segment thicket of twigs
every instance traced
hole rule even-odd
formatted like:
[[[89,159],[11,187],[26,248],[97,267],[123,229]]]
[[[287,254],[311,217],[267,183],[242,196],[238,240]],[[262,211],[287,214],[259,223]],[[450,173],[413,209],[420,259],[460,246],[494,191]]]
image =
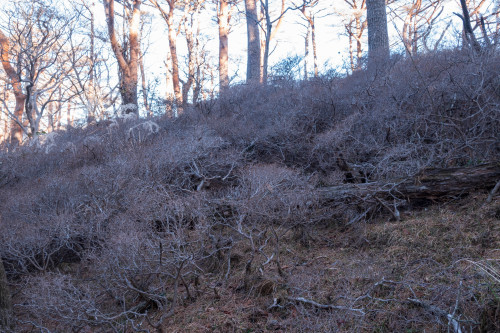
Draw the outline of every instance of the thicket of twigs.
[[[478,57],[450,51],[407,60],[396,59],[372,72],[360,71],[348,77],[323,77],[305,82],[276,81],[265,87],[235,86],[218,99],[194,106],[177,119],[119,120],[56,133],[10,152],[0,151],[0,249],[13,295],[15,330],[52,332],[165,331],[364,331],[494,331],[500,329],[500,301],[498,199],[486,206],[469,200],[470,207],[438,208],[413,213],[408,211],[402,221],[390,222],[381,202],[374,202],[370,214],[363,214],[366,207],[334,205],[319,201],[318,189],[324,186],[410,177],[427,167],[469,166],[500,160],[500,57],[492,55]]]

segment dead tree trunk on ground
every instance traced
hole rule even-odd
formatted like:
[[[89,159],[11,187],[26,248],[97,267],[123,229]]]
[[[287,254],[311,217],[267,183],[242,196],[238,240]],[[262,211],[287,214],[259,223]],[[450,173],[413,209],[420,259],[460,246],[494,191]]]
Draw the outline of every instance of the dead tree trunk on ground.
[[[414,177],[382,182],[373,182],[357,184],[348,184],[320,189],[322,200],[329,201],[345,202],[354,199],[372,199],[389,200],[402,199],[408,202],[422,200],[426,200],[437,201],[470,193],[474,191],[493,188],[500,179],[500,161],[471,167],[455,168],[443,168],[425,169]]]

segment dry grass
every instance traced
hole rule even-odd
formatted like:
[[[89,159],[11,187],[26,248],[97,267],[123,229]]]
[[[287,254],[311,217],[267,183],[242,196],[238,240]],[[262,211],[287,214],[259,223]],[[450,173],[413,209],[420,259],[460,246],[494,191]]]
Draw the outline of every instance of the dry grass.
[[[500,299],[498,295],[500,284],[490,272],[500,272],[500,222],[495,215],[500,206],[500,199],[482,207],[486,195],[478,195],[444,206],[434,207],[409,214],[399,222],[379,220],[342,231],[332,228],[316,230],[310,247],[305,247],[295,240],[292,233],[286,234],[281,251],[281,262],[286,278],[280,279],[275,266],[269,268],[261,278],[254,281],[252,290],[239,290],[244,274],[242,265],[234,267],[234,272],[225,284],[205,290],[203,297],[196,302],[182,306],[164,326],[171,332],[348,332],[356,331],[377,332],[399,332],[446,331],[451,328],[447,318],[412,303],[407,299],[417,299],[456,317],[464,331],[494,332],[500,328]],[[349,310],[323,310],[295,302],[290,302],[290,297],[301,297],[321,303],[363,310],[365,316]],[[262,295],[257,291],[263,280],[272,282],[271,294]],[[276,301],[279,306],[269,309]]]

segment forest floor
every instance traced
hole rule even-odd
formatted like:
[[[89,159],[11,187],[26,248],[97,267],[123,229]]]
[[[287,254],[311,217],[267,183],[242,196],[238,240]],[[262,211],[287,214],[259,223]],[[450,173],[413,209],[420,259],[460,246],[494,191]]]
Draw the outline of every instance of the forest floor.
[[[287,233],[281,242],[280,261],[284,275],[280,277],[277,266],[269,268],[266,274],[269,278],[256,278],[249,289],[243,291],[244,263],[234,264],[226,282],[200,291],[200,298],[195,302],[185,301],[165,323],[164,328],[170,332],[421,332],[454,331],[453,323],[467,326],[473,322],[478,332],[500,332],[500,297],[496,292],[500,270],[500,197],[485,205],[486,195],[477,194],[453,202],[404,213],[401,222],[382,218],[372,222],[345,228],[330,226],[313,231],[306,245],[292,232]],[[331,309],[323,309],[310,303],[333,306]],[[240,257],[236,251],[232,258]],[[242,248],[242,252],[251,250]]]

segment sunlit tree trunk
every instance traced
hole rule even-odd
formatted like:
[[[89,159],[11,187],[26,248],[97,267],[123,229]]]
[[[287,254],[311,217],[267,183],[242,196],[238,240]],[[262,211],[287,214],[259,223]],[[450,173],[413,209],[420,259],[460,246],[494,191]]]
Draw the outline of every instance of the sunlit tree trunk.
[[[366,0],[367,12],[368,36],[368,48],[369,66],[377,59],[383,61],[388,59],[390,55],[387,22],[386,5],[385,0]]]
[[[179,75],[179,70],[176,40],[177,42],[177,34],[175,30],[174,25],[173,19],[174,9],[173,4],[169,12],[167,21],[168,27],[169,46],[170,52],[170,56],[172,68],[172,79],[174,91],[174,95],[176,100],[177,106],[180,107],[183,103],[182,95],[181,91]]]
[[[21,126],[26,98],[26,96],[23,92],[21,81],[16,71],[12,66],[10,62],[10,57],[9,53],[10,49],[9,41],[2,31],[0,31],[0,58],[4,69],[9,79],[13,89],[16,103],[15,102],[14,116],[11,121],[11,144],[16,145],[20,144],[23,139],[23,127]]]
[[[180,84],[179,73],[179,69],[177,51],[177,37],[178,33],[175,27],[174,22],[174,16],[175,8],[177,0],[165,0],[168,6],[168,12],[163,8],[157,0],[150,0],[151,2],[159,11],[167,25],[168,31],[168,36],[169,46],[171,65],[171,75],[174,93],[175,102],[177,107],[177,112],[182,112],[182,108],[183,102],[182,93]]]
[[[89,76],[90,104],[88,109],[87,122],[89,123],[96,119],[96,113],[97,105],[95,84],[94,80],[95,62],[96,59],[95,54],[95,23],[94,10],[95,2],[93,1],[91,2],[89,11],[90,13],[90,67]]]
[[[319,74],[318,65],[317,49],[316,38],[315,21],[313,16],[311,19],[311,38],[313,53],[314,78],[315,77],[317,78]]]
[[[187,43],[188,53],[188,73],[186,82],[183,82],[182,93],[183,106],[186,106],[188,102],[188,95],[196,80],[196,74],[197,60],[199,56],[199,41],[198,37],[200,33],[200,26],[198,23],[198,16],[201,3],[193,3],[193,4],[185,8],[186,14],[190,18],[184,20],[184,30]]]
[[[355,37],[356,41],[356,70],[361,69],[362,63],[362,36],[367,24],[367,21],[362,22],[360,16],[356,16],[355,20],[356,26],[356,33]],[[362,6],[361,10],[365,9]]]
[[[138,97],[137,93],[138,77],[138,71],[140,32],[139,26],[140,24],[140,12],[141,0],[133,0],[133,7],[128,29],[128,59],[125,58],[124,51],[117,38],[114,25],[114,0],[103,0],[108,29],[111,45],[119,66],[121,75],[120,86],[120,91],[123,105],[126,105],[125,112],[128,113],[133,112],[138,113]]]
[[[220,91],[222,92],[227,89],[229,85],[228,62],[228,45],[229,23],[230,19],[229,10],[228,0],[219,0],[219,6],[217,14],[219,31],[219,81]]]
[[[354,40],[352,32],[352,26],[350,26],[351,23],[348,24],[350,25],[346,25],[347,35],[348,33],[349,45],[349,53],[350,67],[352,72],[354,72],[356,69],[354,62],[354,55],[353,46]]]

